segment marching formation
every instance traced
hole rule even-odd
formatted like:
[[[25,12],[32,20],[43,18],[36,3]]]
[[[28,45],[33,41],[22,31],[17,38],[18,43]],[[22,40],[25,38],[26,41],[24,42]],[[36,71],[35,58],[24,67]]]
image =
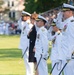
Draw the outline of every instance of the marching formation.
[[[49,41],[53,42],[52,43],[51,53],[50,57],[52,64],[52,68],[50,74],[55,75],[63,75],[64,72],[64,75],[74,75],[74,15],[73,10],[74,12],[74,6],[67,4],[64,3],[62,7],[62,9],[60,13],[59,11],[57,15],[53,17],[53,21],[50,26],[49,29],[46,29],[45,25],[46,25],[47,22],[48,24],[48,20],[44,17],[41,15],[35,13],[31,14],[27,12],[23,11],[22,14],[21,18],[19,19],[18,23],[21,28],[21,32],[20,41],[19,49],[23,50],[22,51],[22,57],[24,60],[24,61],[26,68],[26,75],[48,75],[48,68],[46,60],[49,58]]]

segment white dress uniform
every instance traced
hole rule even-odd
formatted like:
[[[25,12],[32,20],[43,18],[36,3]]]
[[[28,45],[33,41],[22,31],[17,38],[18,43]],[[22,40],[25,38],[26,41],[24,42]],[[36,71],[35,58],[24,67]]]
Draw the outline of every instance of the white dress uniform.
[[[27,72],[29,73],[27,74],[34,75],[34,63],[32,62],[28,62],[29,64],[29,66],[27,66],[28,70]],[[30,29],[29,32],[33,26],[31,23],[30,19],[26,21]],[[28,52],[27,55],[27,56],[29,56]],[[28,45],[29,47],[29,43],[28,41]],[[27,57],[27,59],[28,58],[30,57]]]
[[[51,41],[59,34],[57,33],[54,34],[56,35],[52,35],[52,33],[51,33],[53,29],[52,30],[52,25],[50,29],[49,27],[48,34],[48,40]]]
[[[0,34],[3,34],[3,26],[0,22]]]
[[[27,37],[28,34],[30,30],[30,28],[27,22],[23,22],[22,20],[21,24],[21,28],[22,32],[21,33],[20,42],[19,49],[22,49],[22,53],[23,55],[27,47],[29,47],[29,41]],[[32,64],[33,63],[29,63],[28,60],[28,49],[24,56],[24,60],[26,67],[26,75],[33,75],[32,68],[31,70]]]
[[[35,46],[36,49],[35,56],[37,60],[37,64],[38,63],[42,53],[42,58],[38,67],[38,69],[39,75],[48,75],[48,70],[46,60],[45,61],[44,57],[47,56],[48,50],[48,40],[46,27],[45,29],[43,25],[42,27],[38,29],[37,34],[37,36]]]
[[[6,29],[5,31],[6,27],[4,20],[2,23],[3,27],[3,34],[5,34],[5,33]]]
[[[64,65],[66,62],[66,60],[71,59],[70,62],[68,63],[64,70],[64,75],[74,75],[74,59],[72,59],[71,60],[72,53],[74,50],[74,18],[72,15],[71,17],[65,20],[62,24],[62,40],[61,47],[63,54]],[[70,8],[74,9],[74,7],[68,4],[64,4],[64,7],[69,8]]]
[[[3,21],[1,21],[0,26],[0,34],[4,34],[5,32],[5,22]]]
[[[22,21],[22,18],[20,18],[17,23],[18,23],[18,29],[22,30],[22,23],[21,25]]]
[[[27,34],[28,34],[28,32],[29,32],[30,28],[28,27],[28,24],[26,22],[23,21],[21,22],[21,37],[20,37],[20,45],[19,45],[19,49],[22,49],[23,51],[24,47],[27,47],[28,45],[27,43],[28,41],[25,41],[26,39],[29,40],[27,39]],[[26,44],[24,45],[24,43]],[[25,42],[24,41],[25,41]]]
[[[9,35],[9,23],[6,23],[5,32],[6,35]]]
[[[52,45],[51,55],[50,58],[52,62],[52,68],[56,62],[57,63],[52,73],[52,75],[58,75],[63,66],[62,59],[63,54],[61,48],[62,35],[61,33],[57,32],[56,31],[55,35],[51,36],[50,34],[49,37],[51,37],[49,40],[52,40],[53,44]],[[51,39],[51,38],[52,38],[53,39]]]
[[[60,30],[61,29],[64,22],[62,21],[63,17],[63,13],[61,12],[60,11],[57,15],[57,18],[52,20],[54,20],[54,23],[55,21],[57,26]]]
[[[67,19],[67,23],[68,24],[64,25],[64,27],[62,31],[63,36],[62,39],[62,50],[64,54],[64,58],[62,59],[67,59],[65,60],[70,59],[71,59],[72,52],[74,51],[74,33],[73,35],[74,29],[74,17],[73,16]],[[64,75],[74,75],[74,60],[72,59],[66,67],[64,71]],[[72,21],[73,21],[73,22],[72,23]]]

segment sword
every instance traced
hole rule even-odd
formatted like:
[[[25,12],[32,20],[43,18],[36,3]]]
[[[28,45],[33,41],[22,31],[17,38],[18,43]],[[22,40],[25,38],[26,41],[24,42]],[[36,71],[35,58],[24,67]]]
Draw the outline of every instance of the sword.
[[[58,75],[60,75],[67,65],[70,61],[71,60],[68,60],[63,67]]]
[[[56,62],[50,72],[51,75],[53,71],[57,63]]]
[[[28,48],[29,47],[27,47],[23,54],[21,58],[23,58]]]
[[[42,58],[42,53],[41,56],[37,65],[35,71],[36,71],[39,65]]]

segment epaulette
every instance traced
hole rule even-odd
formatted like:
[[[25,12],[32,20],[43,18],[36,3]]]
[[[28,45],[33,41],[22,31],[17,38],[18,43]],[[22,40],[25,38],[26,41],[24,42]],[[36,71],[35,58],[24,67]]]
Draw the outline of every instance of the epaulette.
[[[71,22],[74,22],[74,20],[71,20]]]

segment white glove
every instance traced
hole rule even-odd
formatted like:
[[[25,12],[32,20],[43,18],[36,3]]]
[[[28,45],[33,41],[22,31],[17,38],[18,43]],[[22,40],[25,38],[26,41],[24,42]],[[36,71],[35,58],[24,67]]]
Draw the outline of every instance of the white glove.
[[[56,63],[59,63],[63,60],[58,60],[60,59],[56,60]]]
[[[57,68],[59,70],[61,70],[62,66],[62,60],[56,60]]]
[[[66,57],[67,62],[68,61],[72,59],[72,55],[70,54],[69,53]]]
[[[46,60],[49,58],[49,54],[47,52],[46,54],[42,54],[42,58]]]

